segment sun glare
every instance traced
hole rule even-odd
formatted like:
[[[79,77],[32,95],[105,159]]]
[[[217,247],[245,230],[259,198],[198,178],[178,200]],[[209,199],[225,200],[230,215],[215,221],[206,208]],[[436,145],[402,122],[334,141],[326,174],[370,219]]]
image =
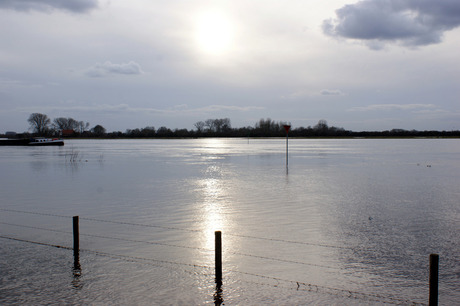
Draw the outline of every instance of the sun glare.
[[[231,22],[222,14],[218,12],[208,12],[198,16],[195,31],[196,39],[199,49],[203,52],[216,55],[224,53],[231,47],[233,36],[233,30]]]

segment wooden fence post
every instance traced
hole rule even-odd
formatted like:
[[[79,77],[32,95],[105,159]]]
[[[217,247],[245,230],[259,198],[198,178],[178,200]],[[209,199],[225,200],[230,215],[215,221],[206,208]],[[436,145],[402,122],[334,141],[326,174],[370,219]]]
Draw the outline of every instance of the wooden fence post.
[[[215,231],[215,265],[216,281],[217,285],[222,284],[222,244],[221,231]]]
[[[438,304],[438,288],[439,260],[439,255],[437,254],[430,254],[430,258],[429,291],[429,306],[437,306]]]
[[[80,268],[79,255],[79,218],[78,216],[74,216],[73,219],[73,241],[74,261],[74,268],[75,270],[79,270]]]

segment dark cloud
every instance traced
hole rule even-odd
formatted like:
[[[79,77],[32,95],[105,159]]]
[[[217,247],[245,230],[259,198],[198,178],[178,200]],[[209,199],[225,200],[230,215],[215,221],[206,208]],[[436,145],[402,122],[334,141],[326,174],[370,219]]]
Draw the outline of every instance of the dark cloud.
[[[98,0],[0,0],[0,9],[11,9],[19,11],[29,11],[33,10],[44,11],[50,11],[54,9],[57,9],[69,11],[77,13],[83,13],[91,10],[98,7]]]
[[[366,0],[353,4],[344,6],[336,11],[337,18],[324,21],[322,27],[325,34],[335,37],[363,40],[372,48],[378,49],[384,42],[396,42],[406,46],[413,47],[439,43],[445,31],[451,30],[460,25],[460,0],[372,0]]]

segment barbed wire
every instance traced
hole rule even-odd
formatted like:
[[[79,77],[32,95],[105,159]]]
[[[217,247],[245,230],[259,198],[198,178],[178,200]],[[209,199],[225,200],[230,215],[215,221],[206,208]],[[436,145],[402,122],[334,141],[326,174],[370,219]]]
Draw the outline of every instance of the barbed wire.
[[[225,233],[227,236],[261,240],[302,245],[316,246],[328,248],[343,249],[355,251],[359,249],[363,251],[367,251],[372,252],[372,250],[366,249],[361,246],[357,247],[353,247],[339,246],[317,243],[306,242],[274,238],[258,237],[256,236]],[[186,229],[182,228],[138,223],[121,221],[99,219],[95,218],[79,217],[80,220],[85,220],[89,221],[125,225],[153,228],[158,228],[170,230],[177,230],[198,233],[203,232],[203,230],[193,229]],[[176,245],[163,243],[128,239],[86,234],[80,234],[82,235],[100,238],[113,239],[124,241],[161,245],[174,247],[200,250],[208,252],[212,252],[213,250],[202,248]],[[297,261],[286,260],[255,255],[233,252],[227,252],[237,255],[265,259],[282,262],[288,262],[331,269],[341,270],[339,268],[330,266],[314,264]],[[47,213],[18,210],[12,209],[0,208],[0,210],[9,212],[30,214],[66,218],[73,218],[70,216]],[[411,254],[411,256],[421,257],[424,255],[418,254]],[[50,229],[42,229],[46,231]]]
[[[72,218],[71,216],[67,216],[55,214],[38,212],[24,211],[20,210],[8,209],[4,208],[0,208],[1,211],[4,211],[18,213],[32,214],[37,215],[49,216],[63,218]]]
[[[203,232],[203,230],[197,229],[188,229],[176,227],[164,226],[148,224],[144,224],[131,222],[120,221],[99,219],[95,218],[83,217],[80,216],[79,219],[88,221],[108,223],[124,225],[136,226],[154,228],[158,228],[170,230],[176,230],[190,232]],[[274,238],[269,238],[259,237],[247,235],[240,235],[236,234],[226,233],[225,235],[236,237],[254,239],[287,243],[315,246],[333,248],[342,249],[346,249],[355,250],[355,248],[351,247],[329,245],[325,244],[305,242],[298,241],[286,240]],[[72,216],[67,216],[55,214],[47,213],[25,211],[19,210],[0,208],[1,211],[5,211],[19,213],[32,214],[37,215],[50,216],[64,218],[72,218]]]
[[[190,232],[202,232],[202,230],[193,229],[189,229],[174,227],[163,226],[147,224],[142,224],[129,222],[121,221],[106,220],[93,218],[81,217],[80,216],[80,220],[84,220],[98,222],[108,223],[125,225],[138,226],[143,227],[158,228],[170,230],[176,230]]]
[[[235,252],[228,252],[228,253],[236,255],[238,255],[263,259],[281,262],[298,264],[303,265],[313,266],[318,267],[332,269],[340,270],[340,268],[336,267],[329,266],[316,264],[309,263],[298,261],[281,259],[277,258],[273,258],[264,256],[254,255],[241,253]]]
[[[342,289],[296,281],[246,272],[243,272],[235,270],[225,270],[226,272],[230,272],[250,276],[282,282],[296,284],[297,286],[296,290],[306,291],[310,291],[320,292],[320,290],[325,293],[327,289],[333,292],[339,293],[343,296],[349,298],[376,299],[372,301],[396,304],[425,305],[421,303],[412,302],[408,300],[375,294],[358,292],[358,291]],[[132,262],[151,263],[156,263],[189,267],[207,269],[214,269],[214,267],[202,265],[178,262],[126,255],[114,254],[106,252],[86,249],[80,249],[79,252],[86,252],[101,256],[103,256]],[[0,235],[0,238],[21,242],[69,250],[73,250],[73,248],[59,245],[6,236]],[[279,287],[279,285],[263,284],[275,287]],[[288,289],[292,287],[284,287]]]
[[[159,242],[139,240],[124,238],[106,236],[91,234],[79,233],[80,236],[84,236],[98,238],[109,239],[130,242],[143,243],[147,244],[156,245],[169,246],[171,247],[182,248],[200,250],[202,251],[213,252],[214,250],[203,248],[186,246],[170,244]],[[5,222],[0,222],[1,224],[20,227],[25,228],[35,229],[60,233],[69,234],[73,234],[72,232],[46,228],[33,226],[24,225],[16,224]]]
[[[89,250],[83,250],[86,252],[91,253],[97,256],[99,256],[111,258],[121,260],[128,262],[143,264],[151,266],[166,268],[172,265],[180,265],[180,263],[175,263],[169,262],[163,263],[156,260],[144,258],[143,260],[139,260],[139,258],[134,257],[107,253],[105,252]],[[182,267],[181,271],[185,272],[192,275],[195,275],[199,274],[205,276],[214,276],[213,272],[211,271],[207,273],[199,273],[190,271]],[[202,266],[198,265],[194,265],[193,268],[215,269],[212,267]],[[192,267],[191,265],[187,265],[188,267]],[[165,265],[168,264],[168,266]]]
[[[315,246],[331,248],[344,249],[348,249],[353,250],[356,248],[351,247],[330,245],[317,243],[303,242],[299,241],[287,240],[275,238],[269,238],[259,237],[247,235],[243,235],[228,233],[226,233],[226,235],[236,237],[246,238],[262,240],[279,242],[297,244]]]
[[[394,298],[390,297],[378,298],[371,295],[366,294],[357,292],[349,291],[336,291],[341,289],[330,290],[326,290],[326,288],[321,288],[315,285],[306,286],[302,283],[296,282],[293,285],[283,286],[279,284],[274,284],[244,280],[238,280],[238,282],[242,282],[247,283],[263,286],[277,288],[294,291],[312,292],[313,293],[326,294],[346,298],[351,298],[369,301],[370,302],[378,302],[388,304],[401,305],[405,305],[422,306],[427,304],[407,300]]]
[[[214,267],[201,265],[177,262],[162,260],[153,259],[140,257],[125,255],[107,253],[107,252],[93,250],[85,249],[79,249],[79,252],[87,252],[95,254],[120,258],[124,258],[133,260],[137,260],[150,261],[170,264],[175,265],[180,265],[193,267],[198,268],[206,268],[210,269]],[[53,244],[43,242],[39,242],[30,240],[0,235],[0,238],[21,242],[23,242],[40,245],[69,250],[73,250],[73,247],[69,247]]]
[[[147,241],[131,239],[106,236],[92,234],[88,234],[80,233],[81,236],[93,237],[98,238],[109,239],[121,241],[140,243],[155,245],[169,246],[171,247],[191,249],[209,252],[214,252],[214,250],[203,248],[186,246],[176,245],[158,242]],[[262,259],[275,261],[305,265],[333,269],[340,270],[340,268],[329,266],[310,263],[301,262],[299,261],[287,260],[256,255],[247,254],[243,253],[226,251],[224,249],[224,253]],[[45,228],[41,227],[24,225],[16,224],[5,222],[0,222],[1,224],[26,228],[55,232],[68,234],[72,234],[72,232],[65,231]]]
[[[279,287],[279,282],[291,283],[295,286],[295,290],[301,290],[305,291],[318,292],[328,290],[332,292],[336,292],[347,295],[347,297],[353,297],[358,298],[363,297],[368,298],[372,298],[377,299],[374,301],[389,303],[395,304],[414,305],[426,305],[426,304],[415,302],[409,300],[386,296],[378,294],[368,293],[364,293],[352,290],[343,289],[331,287],[329,286],[317,285],[304,282],[290,280],[274,277],[268,276],[252,273],[233,270],[226,270],[226,271],[255,277],[277,281],[278,283],[277,285],[269,284],[265,284],[274,287]],[[284,287],[287,288],[293,288],[292,287]]]
[[[131,239],[106,236],[92,234],[88,234],[80,233],[81,236],[85,236],[90,237],[123,241],[129,242],[142,243],[154,245],[159,245],[180,248],[192,249],[197,250],[209,252],[214,252],[214,250],[203,248],[170,244],[159,242],[148,241]],[[276,261],[281,262],[298,264],[318,267],[339,270],[341,268],[329,266],[298,261],[288,260],[263,256],[248,254],[237,252],[225,251],[224,249],[224,253],[262,259]],[[16,224],[5,222],[0,222],[2,224],[20,227],[55,232],[68,234],[72,234],[72,232],[65,231],[45,228],[41,227],[24,225]]]
[[[199,232],[202,230],[187,229],[175,227],[161,226],[160,225],[144,224],[129,222],[122,221],[106,220],[93,218],[83,217],[79,217],[80,220],[84,220],[98,222],[118,224],[136,226],[156,228],[159,228],[171,230],[178,230],[192,232]],[[37,212],[25,211],[10,209],[0,208],[0,210],[5,211],[19,213],[21,213],[39,215],[56,217],[65,218],[71,218],[74,216],[69,216],[47,213]]]
[[[21,242],[25,242],[39,245],[52,247],[69,250],[73,250],[73,248],[71,247],[69,247],[58,245],[46,243],[33,241],[24,239],[17,238],[0,235],[0,238],[16,241]]]

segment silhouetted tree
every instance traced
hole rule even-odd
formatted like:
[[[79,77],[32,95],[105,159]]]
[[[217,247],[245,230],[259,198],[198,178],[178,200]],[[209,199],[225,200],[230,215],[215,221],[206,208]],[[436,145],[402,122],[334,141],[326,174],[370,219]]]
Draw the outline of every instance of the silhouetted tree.
[[[277,136],[275,137],[283,136],[285,133],[283,126],[286,123],[277,122],[269,118],[265,119],[261,118],[255,125],[255,128],[256,136],[270,137]]]
[[[158,129],[156,134],[158,135],[156,136],[163,137],[171,137],[173,134],[172,130],[171,130],[168,128],[163,126]]]
[[[74,119],[73,118],[69,118],[59,117],[60,118],[55,118],[53,121],[53,128],[57,130],[77,130],[78,126],[78,122]]]
[[[88,130],[88,129],[90,125],[90,123],[89,122],[79,121],[78,120],[76,128],[79,133],[83,133]]]
[[[327,132],[329,128],[326,120],[322,119],[320,120],[319,120],[317,124],[312,128],[315,130],[321,132]]]
[[[98,136],[101,136],[105,134],[106,133],[106,129],[104,127],[100,125],[96,125],[96,126],[92,128],[92,133]]]
[[[154,137],[156,133],[156,131],[154,127],[152,126],[148,126],[144,128],[141,131],[142,136],[145,137]]]
[[[49,126],[51,122],[47,115],[39,113],[32,113],[29,117],[27,121],[28,121],[33,132],[39,135],[45,135],[47,134],[49,130]]]
[[[197,130],[198,134],[199,133],[203,132],[204,127],[206,126],[204,122],[203,121],[199,121],[194,124],[194,125]]]
[[[214,132],[215,130],[215,123],[214,119],[207,119],[205,122],[205,127],[206,127],[208,132]]]
[[[218,133],[220,133],[228,131],[231,129],[231,125],[230,120],[229,118],[224,118],[222,119],[215,119],[214,122],[215,131]]]

